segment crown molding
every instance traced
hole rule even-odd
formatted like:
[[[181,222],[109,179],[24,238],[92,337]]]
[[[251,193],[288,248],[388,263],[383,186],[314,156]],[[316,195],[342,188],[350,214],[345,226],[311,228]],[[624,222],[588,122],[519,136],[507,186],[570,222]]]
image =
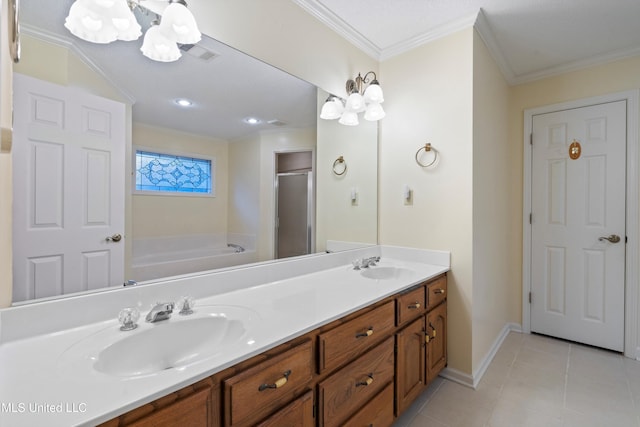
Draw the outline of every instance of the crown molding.
[[[478,14],[474,12],[474,14],[455,20],[440,26],[430,31],[423,33],[401,42],[386,48],[381,51],[380,60],[383,61],[411,50],[425,44],[474,26]]]
[[[317,0],[293,0],[293,2],[302,8],[321,22],[369,56],[379,61],[381,56],[381,49],[376,45],[356,30],[344,20],[327,8]]]
[[[496,63],[506,81],[511,85],[513,85],[516,77],[512,69],[498,45],[497,41],[482,9],[479,9],[474,27],[488,49],[492,57]]]
[[[72,52],[90,69],[104,79],[131,105],[135,104],[136,100],[132,94],[122,88],[97,64],[79,47],[69,39],[41,29],[25,24],[21,24],[21,32],[26,35],[45,42],[53,44],[66,49]]]

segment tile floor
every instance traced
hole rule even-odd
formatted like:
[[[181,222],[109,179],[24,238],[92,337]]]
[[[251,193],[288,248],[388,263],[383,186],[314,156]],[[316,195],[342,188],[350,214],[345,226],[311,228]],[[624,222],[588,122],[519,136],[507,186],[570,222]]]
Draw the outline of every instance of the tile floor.
[[[619,354],[582,345],[537,335],[522,334],[511,332],[503,343],[475,391],[469,388],[442,378],[437,378],[407,412],[395,423],[393,427],[416,427],[420,426],[439,427],[515,427],[519,426],[536,427],[589,427],[593,426],[612,427],[640,427],[640,362],[626,358]]]

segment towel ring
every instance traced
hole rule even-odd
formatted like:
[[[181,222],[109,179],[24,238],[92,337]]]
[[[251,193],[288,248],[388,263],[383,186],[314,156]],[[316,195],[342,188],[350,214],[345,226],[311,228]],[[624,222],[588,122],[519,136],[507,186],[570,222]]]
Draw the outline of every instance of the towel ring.
[[[415,159],[417,164],[422,167],[428,167],[433,165],[436,161],[438,157],[438,151],[434,148],[432,147],[430,143],[426,143],[424,146],[418,149],[415,155]],[[420,154],[423,149],[426,153],[431,151],[435,154],[432,161],[428,163],[424,163],[420,162],[419,157]]]
[[[333,171],[334,174],[340,176],[345,174],[347,170],[347,164],[343,156],[339,156],[334,162],[332,167]],[[338,164],[339,165],[342,164],[343,166],[341,172],[339,172],[340,168],[337,169]]]

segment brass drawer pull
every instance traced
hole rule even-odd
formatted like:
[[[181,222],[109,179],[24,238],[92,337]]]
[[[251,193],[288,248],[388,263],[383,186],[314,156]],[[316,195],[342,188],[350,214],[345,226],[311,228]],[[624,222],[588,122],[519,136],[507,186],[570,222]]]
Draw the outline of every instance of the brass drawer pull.
[[[373,332],[373,327],[369,327],[367,331],[365,332],[358,333],[354,336],[357,338],[360,338],[367,337],[372,335],[374,331]]]
[[[428,344],[429,343],[431,338],[430,335],[429,336],[426,332],[425,334],[425,342]]]
[[[288,370],[283,373],[283,377],[282,377],[274,382],[276,383],[270,384],[261,384],[258,389],[261,392],[267,389],[276,389],[281,387],[285,385],[286,384],[291,373],[291,370]]]
[[[436,294],[444,294],[446,291],[445,290],[440,288],[441,289],[436,289],[433,291],[435,295]]]
[[[433,326],[431,322],[429,322],[429,326],[432,330],[432,338],[436,338],[437,331],[435,327]]]
[[[421,306],[422,305],[418,302],[417,302],[413,304],[408,306],[408,309],[419,309]]]
[[[362,381],[356,383],[356,387],[363,386],[368,386],[372,384],[373,382],[373,373],[369,373],[371,374],[368,374],[366,380]]]

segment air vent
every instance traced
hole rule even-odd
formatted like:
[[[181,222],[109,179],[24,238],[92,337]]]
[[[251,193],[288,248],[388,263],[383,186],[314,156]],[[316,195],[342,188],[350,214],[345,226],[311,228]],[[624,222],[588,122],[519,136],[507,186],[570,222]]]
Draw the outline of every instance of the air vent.
[[[179,46],[180,49],[190,55],[200,59],[204,61],[208,61],[218,56],[219,55],[199,45],[191,44],[184,44]]]
[[[270,120],[269,119],[268,124],[275,126],[285,126],[286,124],[286,123],[276,119],[272,120]]]

